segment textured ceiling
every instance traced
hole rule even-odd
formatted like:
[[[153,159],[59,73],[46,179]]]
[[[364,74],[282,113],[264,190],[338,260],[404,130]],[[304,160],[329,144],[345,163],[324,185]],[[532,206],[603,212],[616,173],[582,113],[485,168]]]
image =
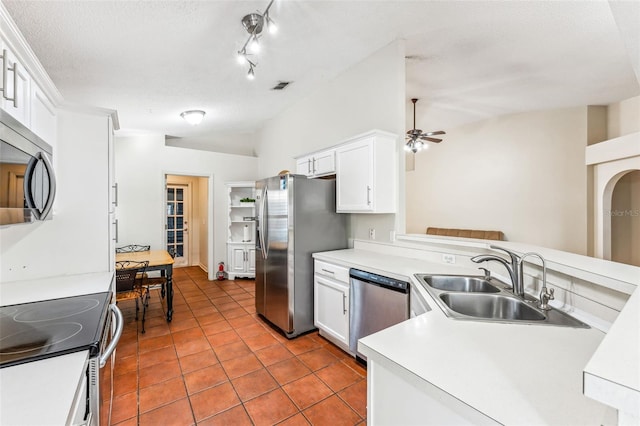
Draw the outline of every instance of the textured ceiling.
[[[613,15],[608,1],[572,2],[548,1],[362,1],[276,0],[270,12],[280,29],[276,37],[264,36],[254,82],[246,80],[246,68],[238,65],[234,56],[248,36],[239,21],[247,13],[264,10],[268,1],[24,1],[2,0],[66,101],[117,109],[123,134],[139,131],[160,133],[182,138],[222,152],[252,153],[252,134],[278,113],[317,90],[319,86],[399,37],[406,39],[407,69],[407,109],[412,97],[418,97],[418,127],[431,130],[444,129],[472,121],[513,112],[580,105],[607,104],[640,94],[640,88],[633,66],[638,64],[636,35],[640,33],[640,1],[616,2]],[[186,109],[202,109],[208,112],[204,122],[195,128],[185,124],[178,114]],[[280,81],[294,81],[286,90],[278,92],[269,89]],[[626,24],[621,31],[616,21]]]

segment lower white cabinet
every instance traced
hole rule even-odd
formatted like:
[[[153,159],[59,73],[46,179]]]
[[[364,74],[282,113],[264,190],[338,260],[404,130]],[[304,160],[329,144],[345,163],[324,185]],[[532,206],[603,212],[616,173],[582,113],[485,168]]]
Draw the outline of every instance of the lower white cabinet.
[[[253,244],[232,243],[228,243],[228,258],[227,273],[230,280],[240,277],[255,278],[255,258],[256,250]]]
[[[325,262],[316,261],[314,268],[314,325],[319,329],[320,334],[344,350],[349,351],[349,292],[348,269],[340,266],[329,264]]]

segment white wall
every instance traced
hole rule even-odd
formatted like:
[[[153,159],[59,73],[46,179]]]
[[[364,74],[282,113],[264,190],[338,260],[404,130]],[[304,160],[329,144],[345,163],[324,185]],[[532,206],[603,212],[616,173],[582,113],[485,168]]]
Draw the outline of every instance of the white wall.
[[[31,279],[61,275],[109,271],[108,208],[108,116],[59,110],[57,143],[54,152],[54,166],[57,177],[57,189],[53,220],[26,225],[13,226],[0,229],[0,282]]]
[[[400,41],[388,45],[321,87],[315,92],[268,122],[259,134],[260,141],[256,151],[259,159],[259,178],[271,177],[284,169],[295,171],[295,156],[334,145],[350,137],[375,128],[398,134],[399,153],[403,144],[404,122],[405,70],[404,43]],[[378,239],[386,240],[389,236],[389,231],[395,229],[396,215],[362,215],[352,215],[351,226],[351,237],[368,238],[367,228],[376,227]],[[402,159],[398,170],[404,170],[404,157]],[[405,179],[402,172],[398,179]],[[404,217],[404,213],[399,213],[398,217]]]
[[[587,143],[587,107],[576,107],[503,116],[447,130],[447,137],[444,142],[416,155],[415,171],[407,172],[407,232],[424,234],[428,226],[448,228],[463,228],[504,231],[506,239],[582,254],[587,252],[587,173],[584,156]]]
[[[611,139],[640,131],[640,96],[636,96],[608,106],[608,139]]]
[[[209,191],[210,198],[209,206],[213,206],[213,213],[208,213],[213,222],[208,232],[213,232],[213,243],[209,244],[211,251],[208,255],[210,261],[208,266],[210,271],[214,271],[211,264],[226,260],[227,196],[225,182],[237,180],[255,180],[257,176],[258,160],[254,157],[200,151],[166,146],[162,135],[141,135],[143,136],[116,137],[116,179],[119,191],[119,203],[115,213],[119,223],[119,245],[144,241],[156,249],[164,248],[164,213],[165,205],[164,178],[165,174],[183,175],[209,177],[213,185]]]

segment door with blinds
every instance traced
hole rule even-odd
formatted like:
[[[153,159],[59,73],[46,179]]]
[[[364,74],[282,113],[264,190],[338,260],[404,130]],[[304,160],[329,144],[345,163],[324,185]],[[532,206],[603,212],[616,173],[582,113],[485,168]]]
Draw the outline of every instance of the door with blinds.
[[[189,220],[189,189],[188,185],[172,184],[168,184],[166,195],[167,214],[166,233],[166,241],[167,251],[175,253],[174,266],[176,267],[189,266],[188,224]]]

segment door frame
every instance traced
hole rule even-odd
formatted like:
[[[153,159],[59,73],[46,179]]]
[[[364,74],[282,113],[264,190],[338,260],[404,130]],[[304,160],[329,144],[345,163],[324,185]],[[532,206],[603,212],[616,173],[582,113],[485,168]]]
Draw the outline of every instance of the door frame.
[[[207,237],[207,248],[208,252],[207,259],[207,272],[208,280],[214,280],[216,271],[214,264],[215,255],[214,250],[215,227],[214,216],[214,173],[200,173],[189,171],[180,171],[168,169],[162,169],[160,176],[160,185],[163,194],[160,201],[164,219],[163,222],[166,226],[167,219],[166,206],[166,175],[184,176],[202,178],[207,178],[207,211],[206,216],[209,227],[209,231]],[[166,242],[166,229],[163,228],[158,231],[161,235],[161,241]]]

